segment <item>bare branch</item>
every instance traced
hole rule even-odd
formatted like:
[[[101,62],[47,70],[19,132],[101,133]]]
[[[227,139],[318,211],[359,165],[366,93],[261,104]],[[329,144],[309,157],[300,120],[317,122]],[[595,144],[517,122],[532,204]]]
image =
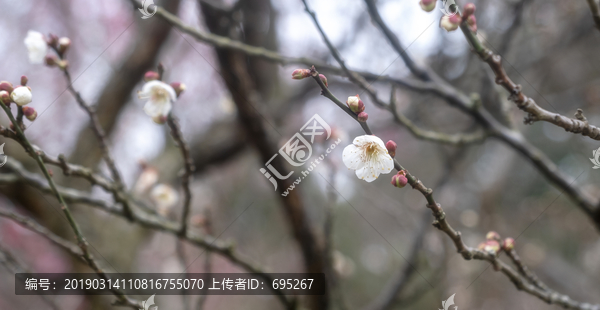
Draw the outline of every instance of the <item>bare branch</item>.
[[[597,0],[587,0],[594,22],[597,28],[600,30],[600,11],[599,6],[597,2]]]

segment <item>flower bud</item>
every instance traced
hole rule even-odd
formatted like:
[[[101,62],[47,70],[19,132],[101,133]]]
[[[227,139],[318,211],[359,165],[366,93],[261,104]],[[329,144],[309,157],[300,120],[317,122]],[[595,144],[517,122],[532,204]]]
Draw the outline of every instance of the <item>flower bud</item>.
[[[6,105],[8,106],[10,103],[11,102],[10,95],[7,91],[3,90],[1,90],[0,93],[0,101]]]
[[[32,101],[32,94],[30,88],[26,86],[18,86],[12,91],[11,96],[12,101],[16,103],[17,105],[22,106],[26,105]]]
[[[58,39],[58,45],[57,50],[60,55],[64,55],[64,54],[69,48],[71,44],[71,40],[67,37],[60,37],[62,38]]]
[[[292,79],[300,80],[306,78],[310,76],[310,70],[306,69],[297,69],[292,72]]]
[[[364,111],[365,109],[364,103],[360,100],[359,95],[355,95],[357,96],[349,96],[347,102],[346,102],[351,111],[357,114],[358,114]]]
[[[174,82],[169,85],[175,90],[177,97],[179,97],[182,92],[186,90],[186,85],[180,82]]]
[[[325,86],[328,87],[327,79],[323,74],[319,74],[319,77]]]
[[[387,151],[388,149],[388,153],[392,158],[395,157],[395,152],[397,148],[397,144],[394,141],[390,140],[385,144]]]
[[[34,108],[26,106],[25,106],[22,108],[23,114],[28,120],[33,121],[37,118],[37,112]]]
[[[69,64],[67,60],[60,60],[57,62],[57,66],[62,70],[63,70],[67,69]]]
[[[58,42],[58,36],[57,36],[53,34],[49,34],[47,41],[47,44],[52,47],[56,47]]]
[[[163,115],[158,115],[160,116],[153,117],[152,120],[157,124],[165,124],[167,121],[167,116]]]
[[[56,65],[60,62],[59,61],[57,57],[58,56],[52,55],[46,55],[44,59],[46,65],[51,66],[49,67],[58,66]]]
[[[9,94],[13,91],[13,87],[12,83],[11,83],[7,81],[1,81],[0,84],[0,91],[5,91],[9,93]]]
[[[28,80],[27,76],[23,75],[22,77],[21,75],[20,83],[21,81],[21,86],[26,86],[28,82]]]
[[[430,12],[434,9],[436,5],[436,1],[434,0],[421,0],[419,3],[422,9],[426,12]]]
[[[478,246],[479,249],[494,255],[498,253],[500,249],[500,245],[497,241],[493,240],[489,240],[483,243]]]
[[[467,19],[468,18],[473,15],[476,9],[475,5],[472,3],[468,3],[464,6],[463,11],[463,20]]]
[[[512,238],[507,238],[503,241],[502,248],[505,251],[509,251],[514,249],[515,240]]]
[[[496,232],[495,231],[491,231],[486,234],[486,239],[489,240],[494,240],[499,241],[501,239],[500,235]]]
[[[365,112],[360,112],[357,117],[359,122],[366,122],[368,119],[368,114]]]
[[[395,187],[402,188],[408,183],[408,179],[406,177],[406,172],[403,170],[402,170],[397,173],[397,174],[393,176],[391,180],[391,184],[395,186]]]
[[[444,29],[449,32],[457,29],[460,23],[461,19],[457,15],[447,16],[445,15],[441,18],[440,23],[440,27]]]
[[[160,78],[160,74],[154,71],[147,71],[144,76],[144,80],[147,82],[154,80],[159,80]]]
[[[469,29],[473,32],[477,32],[477,28],[476,19],[475,15],[470,15],[466,21],[466,22],[469,27]]]

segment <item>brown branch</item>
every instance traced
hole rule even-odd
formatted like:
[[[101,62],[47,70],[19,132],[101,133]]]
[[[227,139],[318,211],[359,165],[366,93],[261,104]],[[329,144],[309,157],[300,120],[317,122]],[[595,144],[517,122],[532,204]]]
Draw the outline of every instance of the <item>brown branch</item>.
[[[522,92],[521,85],[515,84],[506,73],[502,65],[502,59],[500,55],[495,54],[489,49],[484,46],[477,36],[469,28],[465,21],[460,26],[463,33],[475,51],[484,62],[487,63],[494,73],[496,78],[495,82],[507,90],[510,94],[509,99],[515,103],[518,108],[528,113],[524,120],[524,124],[531,124],[537,121],[546,121],[562,128],[569,132],[589,137],[595,140],[600,140],[600,128],[589,124],[588,122],[573,118],[569,118],[559,114],[548,111],[539,106],[532,98],[528,97]]]
[[[28,140],[20,126],[15,126],[17,137],[22,144],[27,153],[34,158],[47,180],[49,185],[61,206],[61,209],[66,217],[70,226],[75,234],[79,246],[83,253],[83,257],[89,266],[102,278],[107,280],[108,278],[106,274],[101,268],[88,250],[88,244],[72,214],[66,202],[63,198],[52,178],[41,156],[36,152],[34,148]],[[112,291],[122,304],[129,306],[133,308],[138,307],[138,303],[132,301],[125,295],[118,291]],[[10,109],[0,99],[0,105],[14,125],[17,122]]]
[[[600,11],[598,3],[597,4],[598,0],[587,0],[594,22],[597,28],[600,30]]]
[[[577,302],[565,295],[549,290],[544,290],[535,285],[530,283],[528,278],[521,275],[505,263],[499,260],[496,255],[469,247],[464,242],[460,232],[455,230],[446,219],[446,215],[440,204],[436,202],[433,196],[433,190],[425,186],[418,178],[402,167],[398,161],[394,158],[394,166],[397,171],[404,171],[411,187],[421,193],[427,202],[426,207],[432,211],[434,217],[433,226],[447,235],[452,241],[458,253],[466,260],[476,259],[490,262],[496,271],[499,271],[506,275],[517,288],[539,298],[550,304],[557,304],[568,309],[588,309],[589,304]],[[336,98],[323,83],[319,77],[319,73],[313,67],[310,74],[320,87],[322,91],[322,95],[328,98]],[[366,121],[360,123],[367,134],[372,134]],[[332,101],[337,104],[338,99]]]
[[[172,114],[169,114],[167,122],[169,127],[171,130],[171,134],[177,145],[180,149],[184,162],[184,171],[181,178],[184,192],[184,200],[181,221],[181,227],[180,234],[185,236],[187,229],[187,224],[189,217],[191,201],[191,194],[190,185],[194,168],[193,162],[191,158],[189,148],[183,137],[179,124]]]
[[[105,132],[104,131],[97,116],[95,108],[87,104],[81,96],[79,92],[74,89],[70,73],[66,66],[62,70],[65,76],[69,92],[73,95],[80,106],[88,115],[90,119],[90,126],[95,134],[100,146],[102,156],[109,169],[114,182],[115,191],[111,191],[116,202],[123,204],[123,209],[128,220],[132,221],[132,212],[128,201],[122,194],[122,192],[125,188],[123,181],[110,152]],[[58,53],[61,58],[62,60],[62,54]]]

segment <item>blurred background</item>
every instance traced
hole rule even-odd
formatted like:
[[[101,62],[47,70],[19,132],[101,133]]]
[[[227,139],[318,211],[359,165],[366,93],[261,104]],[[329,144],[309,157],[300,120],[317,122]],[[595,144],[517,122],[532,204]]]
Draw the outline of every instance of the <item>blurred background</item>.
[[[75,87],[86,101],[97,106],[100,120],[109,137],[111,150],[129,191],[171,220],[180,219],[182,190],[179,176],[184,163],[165,125],[156,125],[142,110],[144,102],[135,95],[143,85],[143,74],[161,62],[166,67],[164,81],[182,81],[188,88],[173,106],[196,167],[192,187],[191,229],[236,243],[236,250],[269,272],[299,272],[306,271],[302,247],[293,235],[284,201],[260,172],[266,157],[245,125],[238,98],[245,98],[263,121],[264,133],[276,151],[316,113],[324,119],[343,142],[294,191],[319,244],[331,239],[332,277],[337,278],[330,302],[334,309],[360,309],[375,305],[392,283],[402,283],[389,309],[436,309],[453,293],[460,309],[558,309],[518,290],[506,277],[493,271],[485,261],[464,261],[446,235],[431,226],[432,217],[421,194],[407,187],[400,190],[389,185],[391,173],[369,184],[358,179],[341,162],[341,152],[362,130],[351,118],[323,96],[314,80],[291,80],[290,73],[302,65],[281,65],[242,55],[246,71],[238,72],[230,55],[173,28],[158,15],[144,21],[128,0],[70,1],[0,1],[5,13],[0,21],[0,78],[17,84],[22,74],[28,76],[38,117],[25,131],[31,141],[53,157],[63,153],[71,162],[84,165],[109,176],[85,113],[75,102],[59,69],[29,64],[23,40],[29,29],[71,38],[72,44],[67,56]],[[392,139],[399,145],[395,158],[434,191],[452,226],[461,231],[468,246],[476,247],[490,230],[504,237],[513,237],[523,262],[553,289],[582,301],[599,304],[600,240],[589,218],[537,171],[530,161],[493,137],[472,145],[448,146],[418,139],[363,95],[372,130],[384,141]],[[502,55],[508,75],[545,109],[569,116],[581,107],[592,124],[600,124],[600,37],[585,1],[525,0],[496,1],[476,0],[479,33],[491,49]],[[427,65],[465,93],[480,93],[484,107],[496,114],[503,108],[531,143],[542,150],[588,195],[598,198],[600,171],[593,170],[589,159],[599,143],[547,123],[522,124],[524,113],[506,101],[508,93],[496,86],[490,70],[471,50],[460,31],[448,33],[438,27],[441,11],[422,12],[417,0],[379,0],[377,4],[381,16],[418,63]],[[176,0],[156,2],[190,26],[294,57],[305,57],[336,65],[300,0]],[[209,258],[212,272],[244,272],[222,256],[177,240],[174,235],[143,227],[106,212],[78,204],[71,206],[100,263],[112,272],[183,272],[204,272]],[[308,1],[329,37],[352,69],[397,77],[410,77],[410,72],[371,20],[363,0]],[[7,252],[32,272],[92,272],[89,268],[43,238],[4,218],[0,222],[0,309],[52,309],[40,296],[14,296],[14,271],[7,267]],[[474,120],[433,95],[399,89],[395,93],[398,110],[420,127],[448,133],[471,132],[477,128]],[[17,181],[1,184],[0,206],[33,218],[67,240],[75,240],[55,198]],[[214,309],[283,309],[274,296],[210,296],[197,308]],[[173,187],[181,198],[173,207],[159,210],[147,190],[133,190],[150,168],[158,172],[158,182]],[[59,296],[53,301],[61,309],[108,309],[114,296]],[[90,192],[97,198],[112,201],[112,196],[80,179],[66,177],[54,166],[54,178],[59,184]],[[40,170],[16,142],[1,137],[5,154],[37,174]],[[340,100],[363,91],[344,78],[327,73],[329,88]],[[159,296],[157,303],[161,309],[196,309],[199,297]],[[386,101],[392,87],[378,81],[372,85]],[[321,154],[331,141],[315,146],[314,154]],[[0,124],[8,126],[8,118],[2,113]]]

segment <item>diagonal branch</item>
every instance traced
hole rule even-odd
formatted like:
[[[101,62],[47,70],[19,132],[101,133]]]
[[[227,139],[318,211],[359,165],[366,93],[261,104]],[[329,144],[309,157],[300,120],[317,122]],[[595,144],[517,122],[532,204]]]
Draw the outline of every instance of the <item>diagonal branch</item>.
[[[586,0],[589,6],[595,24],[598,29],[600,30],[600,11],[598,3],[597,4],[598,0]]]
[[[413,175],[407,170],[394,158],[394,166],[397,171],[404,171],[408,180],[408,184],[422,194],[427,202],[426,207],[432,211],[434,218],[433,226],[447,235],[452,241],[458,253],[466,260],[476,259],[477,260],[483,260],[491,263],[495,270],[501,272],[509,278],[519,290],[522,290],[550,304],[556,304],[568,309],[574,309],[585,310],[590,309],[590,304],[578,302],[573,300],[568,296],[548,289],[543,289],[538,285],[531,283],[530,277],[522,275],[504,262],[498,259],[497,253],[492,253],[472,248],[466,245],[462,238],[461,233],[455,230],[447,220],[446,215],[440,204],[436,202],[433,196],[433,190],[425,186],[417,177]],[[321,94],[325,97],[333,101],[338,100],[323,83],[319,77],[319,73],[312,67],[311,74],[313,78],[321,88]],[[361,124],[367,134],[372,134],[366,121]]]

